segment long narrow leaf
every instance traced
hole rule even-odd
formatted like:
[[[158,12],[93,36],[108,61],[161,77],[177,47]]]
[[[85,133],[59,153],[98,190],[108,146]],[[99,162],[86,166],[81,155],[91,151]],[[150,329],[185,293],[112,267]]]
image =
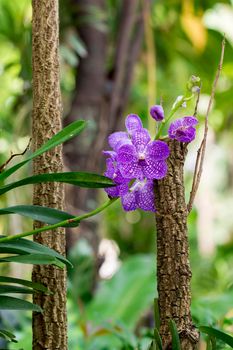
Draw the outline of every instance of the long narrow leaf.
[[[26,264],[37,264],[42,265],[51,264],[56,266],[60,268],[62,268],[64,267],[64,263],[63,263],[58,259],[55,257],[49,255],[41,254],[27,254],[23,255],[19,255],[0,258],[0,263],[3,262],[16,262]]]
[[[217,350],[216,338],[212,336],[211,338],[212,350]]]
[[[0,252],[4,254],[6,253],[17,254],[44,254],[48,256],[54,257],[56,258],[65,264],[71,266],[72,268],[72,264],[65,257],[58,253],[54,250],[47,247],[38,243],[25,239],[21,238],[16,240],[7,242],[0,243]]]
[[[0,294],[16,293],[25,294],[31,294],[33,293],[33,289],[20,287],[19,286],[5,285],[1,285],[0,283]]]
[[[0,195],[1,195],[15,188],[31,184],[43,183],[48,182],[59,182],[66,183],[74,185],[81,187],[90,188],[101,188],[115,186],[112,180],[104,176],[96,174],[79,172],[65,172],[63,173],[50,173],[40,174],[25,178],[21,180],[8,184],[4,186],[0,187]]]
[[[35,290],[40,291],[47,293],[49,292],[50,293],[47,288],[43,285],[39,283],[33,282],[27,280],[10,277],[2,276],[0,276],[0,282],[3,283],[11,283],[26,286]]]
[[[33,311],[42,312],[42,309],[37,305],[21,299],[13,297],[5,296],[0,296],[0,310],[24,310]]]
[[[154,331],[154,336],[156,344],[159,350],[162,350],[162,340],[159,333],[157,328],[155,328]]]
[[[0,329],[0,337],[12,342],[17,343],[16,336],[12,333],[7,330]]]
[[[74,216],[68,213],[53,208],[45,207],[34,205],[17,205],[19,206],[14,206],[1,209],[0,210],[0,215],[14,214],[18,214],[23,216],[28,217],[34,220],[40,221],[49,224],[54,224],[65,220],[74,218]],[[77,223],[70,223],[65,226],[67,227],[74,227],[79,225],[78,221]]]
[[[8,177],[20,168],[31,160],[49,150],[67,141],[75,136],[76,136],[85,128],[86,124],[86,122],[82,120],[78,120],[70,124],[55,135],[42,146],[23,161],[4,171],[0,174],[0,181],[2,181]]]
[[[206,326],[200,326],[199,328],[200,332],[207,334],[213,337],[215,337],[220,340],[227,344],[233,348],[233,337],[226,333],[214,328]]]
[[[206,346],[206,350],[212,350],[211,338],[209,337],[208,336]]]
[[[173,320],[170,320],[169,322],[169,326],[172,336],[172,349],[175,350],[181,350],[181,347],[179,337],[178,331],[175,323]]]

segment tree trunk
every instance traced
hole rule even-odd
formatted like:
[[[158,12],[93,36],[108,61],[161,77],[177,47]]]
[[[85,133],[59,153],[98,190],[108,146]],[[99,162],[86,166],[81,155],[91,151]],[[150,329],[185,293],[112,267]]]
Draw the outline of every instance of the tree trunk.
[[[105,148],[107,136],[112,132],[120,128],[122,120],[121,116],[122,112],[126,105],[131,84],[133,67],[134,67],[141,47],[143,30],[142,15],[138,10],[138,0],[125,0],[121,6],[121,13],[119,17],[119,25],[115,52],[113,66],[109,74],[106,69],[108,33],[101,31],[92,23],[84,22],[77,27],[77,32],[85,44],[88,53],[87,57],[81,59],[76,74],[76,87],[74,92],[74,96],[70,112],[66,119],[67,124],[79,118],[91,121],[91,126],[88,131],[88,137],[83,134],[77,139],[73,139],[65,145],[65,158],[68,168],[72,170],[77,170],[77,167],[82,170],[94,172],[103,172],[104,159],[101,151]],[[80,189],[76,187],[66,194],[69,199],[69,211],[76,214],[77,209],[90,210],[96,206],[97,196],[97,191],[88,189]],[[107,5],[106,0],[71,0],[74,13],[81,17],[89,13],[91,7],[95,7],[105,13]],[[99,239],[96,233],[96,223],[81,222],[79,229],[79,236],[84,235],[89,241],[96,253]],[[77,238],[77,229],[73,228],[68,230],[67,243],[68,249]],[[76,15],[74,25],[77,25],[77,15]]]
[[[84,133],[79,137],[68,142],[64,147],[66,164],[72,171],[78,170],[94,172],[99,172],[103,137],[107,132],[108,124],[105,118],[106,114],[104,111],[106,106],[104,98],[105,84],[105,74],[107,39],[107,33],[96,28],[94,23],[84,22],[77,27],[78,33],[87,48],[87,57],[81,59],[76,74],[76,86],[70,112],[65,121],[68,124],[77,119],[85,119],[92,123],[88,131],[88,136]],[[95,207],[96,203],[97,190],[74,187],[67,189],[67,198],[69,198],[69,203],[67,203],[70,212],[77,214],[77,209],[89,211]],[[96,7],[100,12],[105,10],[105,0],[71,0],[75,18],[74,25],[77,25],[77,15],[80,20],[84,17],[90,16],[90,8]],[[86,237],[96,252],[99,239],[94,233],[96,224],[92,222],[82,222],[78,229],[79,237],[84,236]],[[67,238],[67,248],[69,249],[77,239],[77,228],[69,228]]]
[[[155,198],[157,211],[156,215],[157,235],[157,269],[158,299],[160,318],[160,332],[164,345],[164,349],[172,349],[171,344],[171,337],[169,329],[169,319],[174,320],[177,326],[180,337],[181,345],[181,350],[196,350],[199,337],[198,333],[193,324],[190,311],[191,297],[190,285],[191,275],[189,260],[189,247],[187,233],[187,212],[185,200],[185,195],[183,175],[183,168],[185,159],[187,152],[187,146],[175,140],[169,140],[170,155],[168,161],[168,171],[167,176],[163,179],[155,182]]]
[[[32,53],[33,75],[33,97],[32,130],[33,147],[35,151],[39,147],[61,129],[61,102],[59,78],[59,59],[58,55],[59,37],[58,6],[58,0],[32,0],[33,15],[32,24]],[[67,350],[67,344],[66,290],[66,271],[49,265],[37,265],[33,267],[32,278],[34,282],[40,282],[47,286],[53,293],[52,295],[46,295],[43,293],[35,293],[33,300],[34,302],[42,307],[44,314],[33,312],[33,349],[36,350]],[[63,185],[58,183],[47,183],[34,185],[33,204],[63,209],[64,193]],[[33,164],[33,169],[34,173],[59,172],[63,170],[62,155],[62,148],[58,147],[36,158]],[[63,227],[49,232],[45,232],[35,236],[34,240],[48,246],[63,254],[65,253],[65,235]],[[33,226],[37,228],[44,225],[36,221]]]

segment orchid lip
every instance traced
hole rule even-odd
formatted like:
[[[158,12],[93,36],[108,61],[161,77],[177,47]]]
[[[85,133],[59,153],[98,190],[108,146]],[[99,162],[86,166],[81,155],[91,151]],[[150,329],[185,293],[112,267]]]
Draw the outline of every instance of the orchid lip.
[[[139,160],[145,160],[145,154],[143,153],[139,153],[138,156]]]

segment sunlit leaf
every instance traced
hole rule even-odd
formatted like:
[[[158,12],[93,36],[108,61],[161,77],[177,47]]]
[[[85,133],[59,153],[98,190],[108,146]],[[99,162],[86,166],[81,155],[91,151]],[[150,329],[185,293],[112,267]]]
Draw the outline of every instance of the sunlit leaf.
[[[12,167],[7,169],[0,174],[0,181],[2,181],[8,177],[20,168],[31,160],[49,150],[69,140],[75,136],[76,136],[85,128],[86,124],[86,122],[82,120],[78,120],[70,124],[55,135],[49,140],[41,147],[29,156],[23,161],[17,164]]]

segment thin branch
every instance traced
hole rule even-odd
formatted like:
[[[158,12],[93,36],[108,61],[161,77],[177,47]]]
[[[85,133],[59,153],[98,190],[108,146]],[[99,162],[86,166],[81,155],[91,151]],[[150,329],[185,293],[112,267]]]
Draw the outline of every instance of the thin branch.
[[[13,155],[11,151],[11,155],[5,163],[0,166],[0,174],[3,171],[6,166],[10,163],[13,158],[17,156],[21,156],[25,154],[29,149],[31,142],[32,139],[30,138],[28,143],[26,147],[23,152],[14,154]]]
[[[197,112],[200,98],[201,91],[202,85],[201,83],[199,90],[198,91],[197,98],[194,111],[193,116],[196,117],[197,116]]]
[[[188,214],[192,209],[194,200],[199,186],[203,169],[203,166],[205,155],[207,139],[208,129],[208,119],[209,115],[213,102],[216,90],[216,89],[223,63],[225,47],[225,37],[224,35],[222,42],[221,54],[219,63],[215,78],[213,84],[209,101],[205,118],[204,131],[203,139],[199,148],[197,152],[196,164],[195,165],[194,176],[193,181],[189,202],[187,206]],[[195,110],[194,114],[196,112],[197,106],[197,104]]]

